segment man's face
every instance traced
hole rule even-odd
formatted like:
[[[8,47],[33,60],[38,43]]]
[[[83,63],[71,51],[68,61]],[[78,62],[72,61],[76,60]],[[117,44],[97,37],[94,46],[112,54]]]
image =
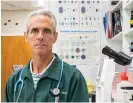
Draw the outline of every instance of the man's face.
[[[28,29],[27,34],[25,31],[25,36],[26,40],[29,45],[31,49],[33,54],[41,55],[45,55],[46,54],[47,56],[47,53],[52,52],[52,46],[56,41],[57,37],[57,33],[55,31],[53,27],[53,23],[51,19],[48,16],[38,15],[36,16],[35,16],[31,18],[28,26]]]

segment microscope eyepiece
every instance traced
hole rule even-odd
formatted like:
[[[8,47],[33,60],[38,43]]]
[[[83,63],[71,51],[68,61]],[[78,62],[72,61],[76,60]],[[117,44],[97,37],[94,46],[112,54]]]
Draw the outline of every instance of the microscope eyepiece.
[[[102,53],[110,57],[111,58],[113,58],[115,62],[121,65],[126,66],[124,65],[129,65],[131,63],[132,59],[131,57],[127,55],[122,52],[117,52],[110,48],[110,47],[107,46],[102,49]]]

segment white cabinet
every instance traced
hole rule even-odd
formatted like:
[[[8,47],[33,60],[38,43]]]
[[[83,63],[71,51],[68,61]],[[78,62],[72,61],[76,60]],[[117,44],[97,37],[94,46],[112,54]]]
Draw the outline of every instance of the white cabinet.
[[[129,55],[133,54],[133,52],[130,52],[130,49],[129,49],[131,45],[131,42],[133,42],[133,28],[130,28],[130,22],[129,24],[131,17],[131,11],[133,11],[133,0],[127,0],[129,1],[125,0],[120,0],[113,8],[112,6],[111,12],[113,12],[119,9],[122,9],[122,32],[119,33],[110,39],[110,40],[108,39],[109,46],[110,46],[117,51],[122,51],[127,54]]]
[[[114,33],[111,34],[115,36],[111,36],[113,37],[107,39],[108,45],[113,49],[117,51],[121,51],[122,49],[122,42],[123,30],[117,34],[114,35]],[[122,0],[120,0],[115,6],[111,7],[111,12],[113,13],[117,11],[118,10],[122,9],[123,5],[123,4]],[[111,21],[113,19],[112,17]],[[123,15],[122,13],[121,15]],[[113,25],[112,23],[111,25]],[[111,3],[110,2],[110,4],[111,4]]]
[[[129,24],[131,17],[131,11],[133,11],[133,0],[129,0],[128,2],[124,1],[123,2],[123,31],[122,44],[122,48],[123,52],[124,52],[129,55],[131,54],[129,47],[131,46],[131,42],[133,42],[133,28],[130,28],[130,22]]]

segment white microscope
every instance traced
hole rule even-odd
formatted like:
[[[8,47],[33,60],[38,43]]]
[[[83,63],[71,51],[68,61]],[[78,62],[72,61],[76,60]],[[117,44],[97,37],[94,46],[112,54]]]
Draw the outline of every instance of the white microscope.
[[[132,60],[133,58],[132,58],[125,54],[121,52],[116,52],[109,47],[107,46],[103,48],[102,53],[110,57],[105,59],[104,59],[102,63],[100,63],[100,66],[98,72],[96,87],[96,102],[112,102],[111,98],[112,88],[112,84],[115,73],[115,63],[117,63],[123,66],[127,66],[133,69],[133,60]],[[131,99],[132,101],[133,97],[131,97]],[[113,59],[110,59],[111,58]]]

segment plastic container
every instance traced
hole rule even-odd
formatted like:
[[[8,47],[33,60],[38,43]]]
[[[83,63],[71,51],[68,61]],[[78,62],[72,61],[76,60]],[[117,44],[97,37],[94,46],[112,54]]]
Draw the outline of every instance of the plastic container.
[[[122,81],[121,82],[117,84],[117,88],[116,93],[117,95],[115,96],[117,96],[115,101],[117,102],[121,102],[126,103],[133,102],[133,97],[132,99],[133,95],[133,84],[128,81],[128,76],[126,74],[127,68],[124,73],[121,75],[121,79]]]

